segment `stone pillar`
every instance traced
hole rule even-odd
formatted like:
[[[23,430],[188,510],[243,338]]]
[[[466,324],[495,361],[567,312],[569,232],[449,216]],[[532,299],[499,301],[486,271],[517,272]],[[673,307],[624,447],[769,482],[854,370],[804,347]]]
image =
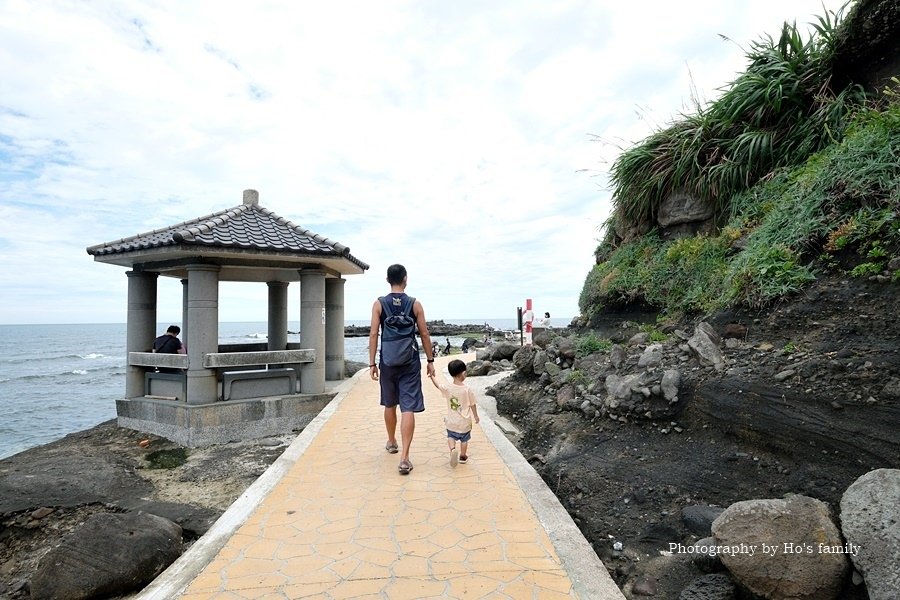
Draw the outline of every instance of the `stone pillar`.
[[[216,370],[203,368],[204,355],[218,351],[218,277],[219,267],[213,265],[193,264],[187,266],[188,274],[188,300],[187,321],[190,325],[189,336],[186,342],[189,361],[189,368],[187,372],[187,403],[193,405],[208,404],[216,401],[218,397]]]
[[[188,317],[188,279],[181,279],[182,287],[182,310],[181,331],[180,338],[185,345],[187,344],[189,326]]]
[[[288,301],[288,282],[267,282],[268,290],[268,350],[275,351],[285,350],[287,346]]]
[[[300,319],[301,337],[300,341],[302,349],[314,349],[316,354],[315,363],[304,363],[301,369],[300,392],[310,394],[324,393],[325,387],[325,272],[317,269],[304,269],[300,271],[301,279],[301,304]]]
[[[145,368],[127,365],[127,352],[147,352],[151,350],[156,337],[157,299],[157,282],[159,274],[155,272],[144,272],[128,271],[127,302],[126,363],[126,381],[125,398],[144,397],[144,376]]]
[[[345,280],[341,278],[330,278],[325,280],[325,315],[326,319],[325,332],[325,377],[329,382],[344,379],[344,291]]]

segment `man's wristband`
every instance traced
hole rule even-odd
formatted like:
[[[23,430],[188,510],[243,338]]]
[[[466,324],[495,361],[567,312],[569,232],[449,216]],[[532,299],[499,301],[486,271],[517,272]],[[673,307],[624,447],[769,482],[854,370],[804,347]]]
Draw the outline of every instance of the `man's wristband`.
[[[370,368],[376,367],[376,364],[370,364],[369,367]]]
[[[434,359],[432,358],[428,359],[427,360],[428,363],[433,363],[434,361]]]

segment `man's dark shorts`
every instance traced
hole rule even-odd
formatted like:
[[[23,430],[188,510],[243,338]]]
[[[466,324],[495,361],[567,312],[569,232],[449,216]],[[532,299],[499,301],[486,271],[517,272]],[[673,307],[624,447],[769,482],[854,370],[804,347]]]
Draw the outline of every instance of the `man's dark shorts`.
[[[379,367],[379,376],[381,392],[381,405],[388,407],[399,405],[401,412],[420,412],[425,411],[421,377],[421,362],[417,360],[405,366],[397,367],[389,367],[382,364]]]

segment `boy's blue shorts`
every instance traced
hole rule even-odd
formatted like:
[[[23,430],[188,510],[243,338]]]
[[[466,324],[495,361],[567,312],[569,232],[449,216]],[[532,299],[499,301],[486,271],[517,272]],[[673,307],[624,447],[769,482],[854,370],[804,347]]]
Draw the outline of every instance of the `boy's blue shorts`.
[[[456,440],[464,443],[468,442],[471,438],[471,431],[463,433],[452,431],[448,429],[447,432],[448,438]]]
[[[396,367],[389,367],[382,364],[379,365],[379,378],[381,393],[381,406],[392,407],[399,404],[401,412],[420,412],[425,411],[421,377],[421,361],[415,361],[406,366]]]

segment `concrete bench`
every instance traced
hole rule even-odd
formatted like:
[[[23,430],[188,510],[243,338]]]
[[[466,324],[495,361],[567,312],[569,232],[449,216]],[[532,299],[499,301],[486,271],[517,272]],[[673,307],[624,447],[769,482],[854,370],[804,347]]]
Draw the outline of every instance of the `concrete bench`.
[[[261,369],[228,371],[222,372],[222,399],[227,400],[252,398],[296,393],[297,371],[292,368],[276,368],[272,369]]]
[[[144,391],[146,396],[151,396],[161,398],[173,398],[177,400],[186,400],[186,377],[184,373],[173,373],[146,371],[144,377]]]

